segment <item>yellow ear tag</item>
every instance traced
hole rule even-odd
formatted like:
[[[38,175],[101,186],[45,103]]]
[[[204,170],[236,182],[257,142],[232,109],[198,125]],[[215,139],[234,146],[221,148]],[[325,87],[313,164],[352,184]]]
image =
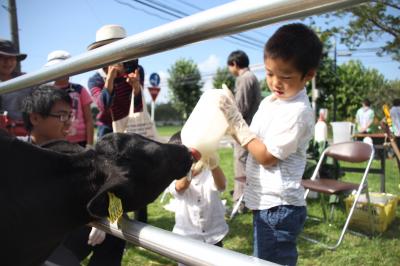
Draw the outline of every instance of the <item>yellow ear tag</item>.
[[[109,205],[108,209],[109,215],[108,220],[112,223],[113,223],[119,219],[122,216],[123,212],[122,204],[121,199],[117,197],[114,193],[108,192],[107,191],[109,198]]]

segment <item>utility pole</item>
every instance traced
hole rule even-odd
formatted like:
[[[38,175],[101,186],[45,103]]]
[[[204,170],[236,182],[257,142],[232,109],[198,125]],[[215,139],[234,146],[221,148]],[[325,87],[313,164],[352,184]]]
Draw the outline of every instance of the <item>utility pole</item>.
[[[335,78],[333,96],[333,121],[336,121],[337,107],[337,87],[336,83],[337,84],[338,77],[337,76],[337,53],[336,36],[334,39],[334,74]]]
[[[20,52],[19,45],[19,35],[18,28],[17,11],[16,4],[15,0],[8,0],[8,10],[9,12],[10,24],[11,40],[16,48],[18,53]],[[15,70],[18,72],[20,72],[21,68],[20,63],[18,60],[17,65]]]

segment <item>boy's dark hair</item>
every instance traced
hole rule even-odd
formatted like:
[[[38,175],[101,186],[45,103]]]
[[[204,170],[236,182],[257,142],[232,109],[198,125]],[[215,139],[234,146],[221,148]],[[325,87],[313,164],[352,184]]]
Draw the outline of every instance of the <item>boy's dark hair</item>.
[[[371,103],[369,99],[365,98],[363,101],[363,104],[369,107],[370,107]]]
[[[181,131],[177,131],[179,132],[174,133],[170,138],[168,141],[169,144],[182,144],[181,135]]]
[[[393,106],[400,106],[400,98],[397,98],[393,100]]]
[[[304,77],[310,70],[318,68],[322,55],[323,44],[313,30],[301,23],[294,23],[280,27],[271,37],[267,42],[264,49],[264,60],[268,58],[274,59],[278,58],[283,60],[292,62],[295,68],[302,73]]]
[[[235,50],[237,51],[233,51],[228,57],[227,62],[228,65],[233,66],[234,62],[235,62],[238,67],[242,69],[243,68],[245,68],[249,66],[249,59],[247,55],[244,51],[240,50]]]
[[[30,120],[30,113],[37,113],[45,117],[49,115],[54,104],[59,101],[63,101],[71,106],[72,102],[72,99],[66,91],[62,90],[50,85],[42,85],[35,89],[23,100],[22,107],[22,114],[25,128],[30,132],[34,128]]]

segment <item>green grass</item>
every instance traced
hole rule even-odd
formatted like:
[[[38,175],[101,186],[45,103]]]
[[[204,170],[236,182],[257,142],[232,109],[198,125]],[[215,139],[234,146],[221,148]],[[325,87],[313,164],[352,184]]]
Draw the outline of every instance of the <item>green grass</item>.
[[[397,209],[396,219],[386,232],[376,235],[371,238],[357,236],[347,233],[341,245],[336,251],[330,251],[304,240],[299,239],[298,245],[299,255],[299,265],[400,265],[400,211]],[[235,217],[232,221],[228,221],[231,230],[224,240],[224,247],[231,250],[245,254],[252,255],[252,217],[250,213],[246,213]],[[149,251],[130,245],[129,245],[125,253],[123,260],[123,265],[176,265],[175,262]],[[165,210],[159,199],[149,205],[149,224],[168,230],[172,230],[174,223],[174,214]],[[221,165],[228,179],[228,189],[223,193],[222,198],[227,200],[229,208],[233,205],[229,191],[233,189],[232,177],[233,175],[232,154],[232,149],[220,149]],[[399,187],[400,177],[394,160],[387,160],[386,164],[386,188],[387,192],[399,195],[400,191]],[[314,223],[307,221],[305,228],[305,232],[309,234],[316,234],[321,236],[328,240],[338,237],[340,230],[335,226],[328,226]],[[308,201],[308,212],[321,217],[321,212],[319,206],[319,201]],[[379,191],[380,176],[373,173],[370,177],[370,191]],[[344,208],[338,207],[335,213],[335,221],[341,221],[345,218]],[[347,173],[345,178],[349,180],[354,180],[360,174],[354,173]],[[379,164],[377,160],[374,164]]]
[[[157,127],[157,131],[159,135],[160,136],[164,137],[171,136],[175,133],[181,130],[182,126],[164,126],[160,127]]]

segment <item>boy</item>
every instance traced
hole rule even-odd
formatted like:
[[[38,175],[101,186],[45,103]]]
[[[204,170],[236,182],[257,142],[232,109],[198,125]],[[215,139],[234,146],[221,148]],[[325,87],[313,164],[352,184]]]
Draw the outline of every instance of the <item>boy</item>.
[[[225,209],[220,199],[220,193],[225,190],[226,184],[226,179],[224,174],[218,163],[217,154],[208,159],[206,164],[200,161],[192,168],[192,174],[193,178],[189,181],[186,176],[171,183],[169,190],[176,200],[177,204],[175,214],[175,225],[173,229],[174,233],[196,239],[206,243],[222,247],[222,240],[228,232],[228,226],[224,220]],[[168,143],[181,144],[180,131],[171,137]]]
[[[65,139],[67,137],[73,116],[71,108],[72,101],[69,95],[65,91],[55,90],[55,87],[48,85],[42,85],[25,98],[22,104],[22,116],[25,127],[29,134],[28,141],[38,145],[54,140]]]
[[[306,203],[304,199],[304,188],[300,185],[306,162],[306,150],[313,135],[314,121],[314,115],[304,87],[315,75],[319,64],[322,52],[322,43],[313,31],[302,24],[290,24],[281,27],[267,42],[264,51],[264,61],[267,74],[266,80],[272,94],[261,102],[249,128],[232,100],[226,96],[220,101],[221,109],[224,113],[229,123],[231,131],[239,144],[249,151],[246,167],[246,182],[244,198],[247,207],[253,211],[254,256],[277,263],[287,265],[295,265],[298,257],[296,246],[296,240],[303,227],[306,216]]]
[[[236,77],[235,84],[235,101],[239,111],[249,126],[261,100],[261,93],[257,77],[249,70],[249,59],[246,53],[240,50],[232,52],[228,57],[227,62],[229,72]],[[235,144],[234,149],[234,175],[235,179],[234,184],[233,201],[237,202],[242,195],[244,190],[244,183],[242,180],[246,180],[245,167],[248,152],[238,144]],[[241,205],[239,212],[243,211],[245,205]]]
[[[25,98],[22,104],[22,115],[25,127],[29,135],[27,141],[37,145],[42,145],[49,141],[58,140],[65,140],[69,133],[71,123],[74,117],[72,107],[72,100],[69,94],[64,90],[60,90],[53,86],[49,85],[42,85]],[[56,251],[55,251],[48,260],[54,263],[59,262],[63,262],[67,265],[79,265],[79,261],[72,252],[63,245],[60,245]],[[85,227],[90,233],[88,241],[92,246],[101,244],[105,237],[105,233],[97,228],[93,228]]]

